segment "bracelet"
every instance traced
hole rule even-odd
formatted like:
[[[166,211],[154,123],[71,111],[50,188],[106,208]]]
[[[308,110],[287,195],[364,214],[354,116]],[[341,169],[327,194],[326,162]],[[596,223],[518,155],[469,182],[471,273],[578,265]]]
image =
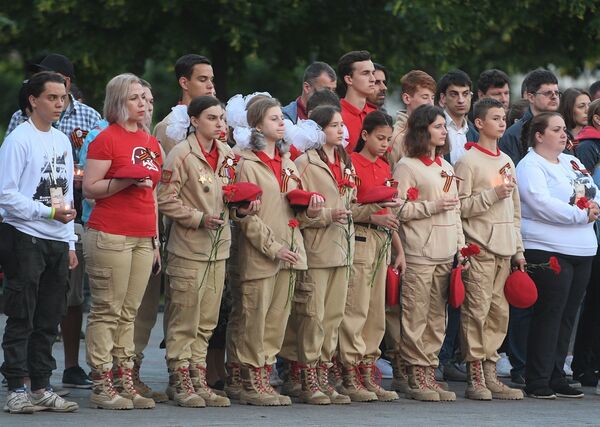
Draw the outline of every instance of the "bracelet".
[[[55,207],[51,207],[51,212],[49,218],[50,219],[54,219],[55,217],[56,210]]]
[[[110,192],[110,186],[112,182],[113,179],[111,179],[113,178],[109,179],[109,181],[106,192],[107,192],[108,195]]]

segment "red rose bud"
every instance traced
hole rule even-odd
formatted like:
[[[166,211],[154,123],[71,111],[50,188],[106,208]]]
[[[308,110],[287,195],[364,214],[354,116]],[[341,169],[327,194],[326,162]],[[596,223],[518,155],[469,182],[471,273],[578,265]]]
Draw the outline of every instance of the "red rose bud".
[[[551,256],[549,260],[549,267],[556,275],[560,274],[561,271],[561,267],[559,263],[557,258],[553,256]]]
[[[582,197],[578,199],[576,203],[577,207],[583,210],[584,209],[586,209],[590,207],[590,203],[586,197]]]
[[[299,221],[296,219],[290,219],[288,223],[288,226],[291,228],[297,228],[299,225]]]
[[[417,200],[419,196],[419,192],[418,188],[412,187],[408,189],[406,195],[407,200],[412,201],[413,201]]]

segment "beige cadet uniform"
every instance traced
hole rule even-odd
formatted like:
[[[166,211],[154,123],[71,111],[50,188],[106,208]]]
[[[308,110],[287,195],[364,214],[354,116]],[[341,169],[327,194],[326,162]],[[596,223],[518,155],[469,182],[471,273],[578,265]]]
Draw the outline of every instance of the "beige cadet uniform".
[[[279,250],[284,247],[290,247],[292,233],[288,224],[289,220],[294,218],[294,214],[287,201],[286,194],[280,187],[279,182],[268,165],[261,161],[252,150],[242,150],[237,169],[238,181],[256,183],[263,191],[260,212],[256,215],[233,219],[239,221],[241,232],[239,238],[239,259],[241,310],[234,333],[229,339],[235,340],[236,359],[243,365],[255,368],[261,368],[274,363],[282,345],[291,305],[289,294],[290,276],[292,272],[289,266],[279,261],[276,257]],[[294,247],[300,257],[299,263],[291,267],[296,271],[307,269],[303,238],[298,228],[294,232]],[[299,172],[287,153],[282,155],[282,172],[288,169],[297,177]],[[297,188],[296,180],[289,179],[287,191]]]
[[[398,181],[399,194],[404,198],[409,188],[416,187],[419,191],[418,201],[408,201],[401,213],[400,235],[403,243],[407,266],[402,285],[401,296],[402,310],[401,325],[402,329],[399,352],[404,362],[409,366],[434,367],[438,365],[438,352],[441,347],[445,331],[446,307],[450,271],[454,257],[458,250],[465,245],[460,216],[460,206],[453,210],[441,212],[436,212],[435,201],[445,196],[458,197],[456,178],[443,177],[454,173],[452,166],[440,157],[441,166],[434,162],[428,166],[421,159],[403,157],[397,165],[394,172],[394,179]]]
[[[297,283],[292,312],[286,333],[286,338],[281,353],[282,357],[313,367],[319,362],[330,365],[338,344],[338,329],[343,317],[354,246],[354,227],[352,223],[348,224],[333,223],[332,211],[336,209],[345,209],[344,199],[340,192],[336,179],[329,167],[320,157],[316,150],[309,150],[295,161],[305,190],[320,192],[326,200],[321,216],[323,221],[302,229],[307,256],[308,270]],[[342,177],[347,166],[340,162]],[[354,190],[350,188],[349,198],[352,202]],[[348,245],[347,232],[350,237],[350,248]]]
[[[215,172],[207,162],[194,134],[190,134],[186,140],[173,147],[167,158],[158,192],[159,211],[173,221],[167,245],[168,257],[166,270],[169,280],[170,303],[167,308],[166,356],[168,367],[173,370],[188,366],[190,362],[195,366],[205,367],[208,342],[217,323],[225,276],[225,261],[229,255],[231,237],[228,221],[228,207],[223,203],[222,186],[229,182],[221,166],[229,159],[234,159],[231,150],[226,144],[216,141],[219,156]],[[201,226],[202,217],[208,214],[215,216],[223,215],[224,224],[218,242],[216,230],[208,230]],[[213,242],[218,246],[212,254]]]
[[[504,294],[504,284],[510,272],[510,263],[512,255],[517,259],[523,259],[523,247],[520,230],[520,205],[518,188],[513,189],[512,197],[499,200],[494,187],[515,176],[515,169],[510,157],[498,150],[498,155],[492,155],[475,147],[468,150],[456,163],[456,172],[463,180],[459,187],[463,228],[467,242],[475,242],[481,249],[480,254],[470,258],[471,267],[464,275],[466,297],[461,309],[461,340],[463,355],[468,363],[479,360],[496,362],[499,358],[497,351],[504,339],[508,325],[509,307]]]

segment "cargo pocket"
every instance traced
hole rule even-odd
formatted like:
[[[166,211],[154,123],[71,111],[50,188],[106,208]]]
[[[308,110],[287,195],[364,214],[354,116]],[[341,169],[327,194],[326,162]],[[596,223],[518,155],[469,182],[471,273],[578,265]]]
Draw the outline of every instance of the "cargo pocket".
[[[183,306],[193,306],[197,304],[198,300],[198,293],[196,289],[196,280],[198,273],[198,269],[193,269],[175,266],[167,266],[166,273],[169,277],[169,283],[171,303]]]
[[[125,249],[126,237],[125,235],[120,235],[107,233],[99,231],[97,235],[97,241],[96,243],[98,248],[102,249],[118,251],[122,251]]]
[[[89,279],[89,283],[91,294],[92,306],[105,306],[109,305],[112,299],[112,267],[95,267],[87,264],[86,269]]]
[[[259,286],[254,282],[246,282],[241,284],[242,298],[242,310],[245,311],[250,310],[254,310],[258,308],[259,294]]]
[[[315,285],[317,284],[303,280],[297,282],[293,297],[293,309],[296,314],[306,316],[316,316]]]
[[[27,304],[27,298],[23,283],[15,279],[11,280],[5,280],[5,284],[3,292],[4,306],[4,313],[9,317],[17,319],[26,319],[28,311]]]
[[[373,258],[374,254],[370,254],[369,245],[370,241],[368,239],[369,233],[366,228],[358,226],[355,230],[354,241],[355,239],[353,263],[356,264],[365,264],[369,262],[369,257]]]

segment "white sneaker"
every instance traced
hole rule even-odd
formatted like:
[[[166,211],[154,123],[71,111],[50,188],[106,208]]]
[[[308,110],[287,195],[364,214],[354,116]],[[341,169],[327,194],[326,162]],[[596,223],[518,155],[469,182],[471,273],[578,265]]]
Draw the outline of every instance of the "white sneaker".
[[[393,375],[391,363],[388,361],[381,358],[377,360],[377,367],[379,370],[383,379],[389,379],[393,378]]]
[[[7,398],[6,404],[3,409],[7,412],[14,414],[31,414],[35,412],[35,408],[31,401],[27,392],[25,388],[21,388],[9,392]]]
[[[512,366],[510,362],[506,353],[499,353],[500,357],[501,357],[498,361],[496,365],[497,376],[500,377],[509,377],[511,376],[510,371],[511,373]]]
[[[52,412],[73,412],[79,409],[78,403],[68,401],[59,396],[50,388],[49,388],[40,393],[30,393],[30,402],[35,406]]]

